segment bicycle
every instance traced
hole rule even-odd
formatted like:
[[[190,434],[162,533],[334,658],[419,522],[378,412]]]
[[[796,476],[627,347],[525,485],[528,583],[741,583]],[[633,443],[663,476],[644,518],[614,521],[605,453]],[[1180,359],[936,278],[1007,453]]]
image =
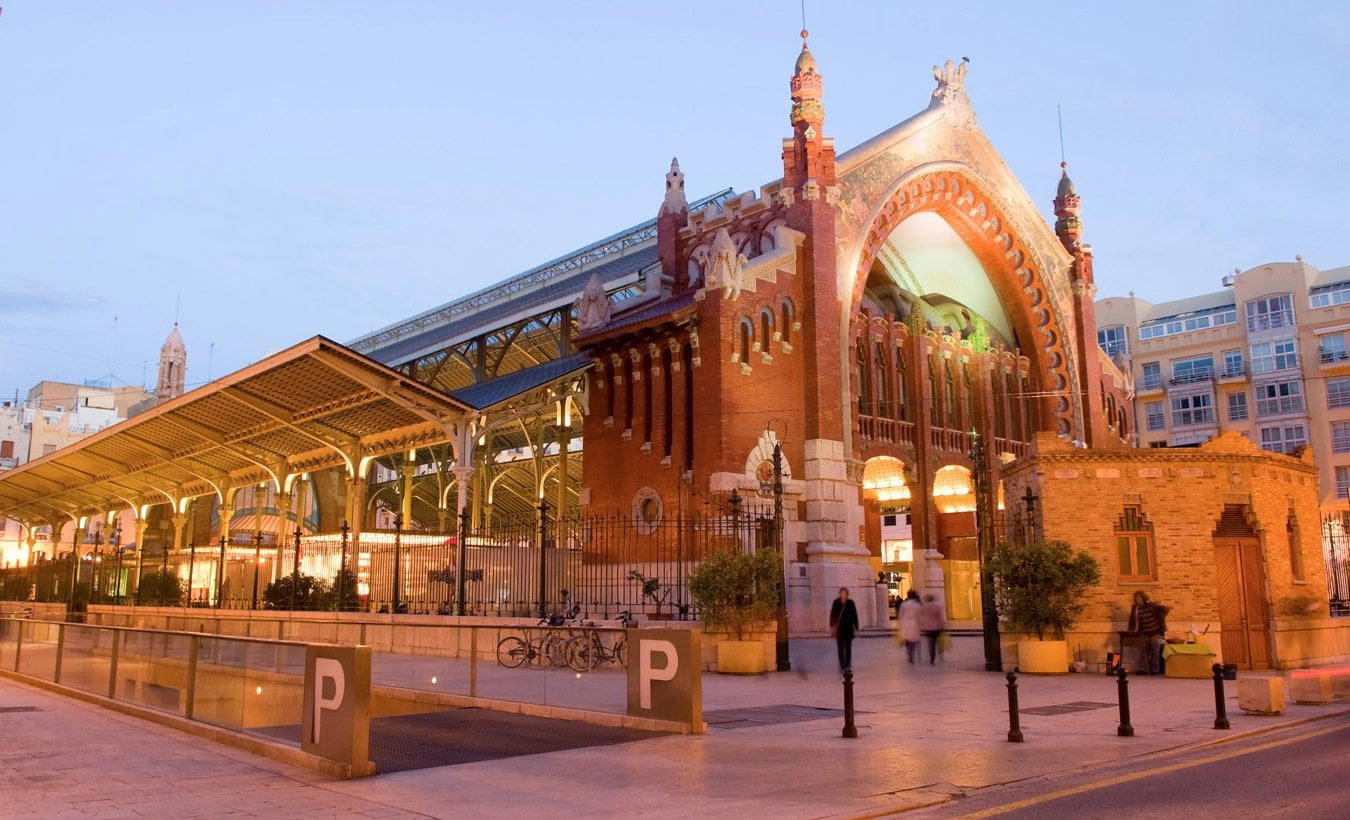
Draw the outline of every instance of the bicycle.
[[[567,665],[578,673],[593,670],[604,664],[616,662],[626,670],[626,633],[620,632],[611,646],[606,646],[600,635],[600,630],[593,623],[582,625],[591,627],[585,635],[574,635],[567,643]],[[636,627],[636,620],[629,611],[624,611],[620,617],[621,624],[626,628]]]
[[[528,662],[531,668],[541,669],[553,666],[564,667],[567,663],[567,647],[568,639],[564,638],[555,631],[549,630],[540,635],[531,636],[527,630],[525,636],[509,635],[500,640],[497,647],[497,658],[499,665],[508,668],[516,668]],[[551,616],[539,619],[537,626],[556,626],[556,618]]]

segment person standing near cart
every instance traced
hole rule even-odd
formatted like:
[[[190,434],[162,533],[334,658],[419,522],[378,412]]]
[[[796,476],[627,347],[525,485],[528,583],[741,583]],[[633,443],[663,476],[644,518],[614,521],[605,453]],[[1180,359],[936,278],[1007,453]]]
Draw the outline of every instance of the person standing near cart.
[[[848,588],[840,587],[837,599],[832,604],[829,621],[831,636],[835,638],[837,645],[838,657],[841,671],[851,668],[851,645],[856,632],[861,627],[855,603],[850,599]]]

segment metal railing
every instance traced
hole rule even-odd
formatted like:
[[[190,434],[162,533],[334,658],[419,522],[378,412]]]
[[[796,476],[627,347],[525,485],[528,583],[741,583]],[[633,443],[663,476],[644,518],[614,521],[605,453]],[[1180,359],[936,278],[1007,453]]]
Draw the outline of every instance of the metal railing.
[[[692,510],[649,510],[636,516],[571,515],[557,518],[545,506],[533,516],[495,519],[475,526],[465,516],[455,532],[395,530],[293,537],[289,543],[214,543],[136,554],[99,548],[16,567],[0,568],[0,599],[66,603],[75,611],[92,604],[286,610],[330,610],[422,614],[533,617],[578,606],[585,617],[610,619],[625,610],[652,620],[697,618],[697,607],[688,590],[688,579],[706,555],[723,549],[755,551],[775,545],[775,514],[772,504],[732,497],[715,506],[691,500]]]

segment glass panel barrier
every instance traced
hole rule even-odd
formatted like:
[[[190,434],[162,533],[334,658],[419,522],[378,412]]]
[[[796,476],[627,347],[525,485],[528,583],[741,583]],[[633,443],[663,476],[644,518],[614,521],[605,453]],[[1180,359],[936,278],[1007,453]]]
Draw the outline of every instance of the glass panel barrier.
[[[181,715],[186,714],[191,636],[158,632],[124,631],[120,645],[115,686],[115,697]]]
[[[18,673],[50,681],[55,680],[59,632],[61,626],[51,621],[19,621],[21,633],[21,645],[18,650],[19,658],[17,669]]]
[[[68,623],[64,628],[62,651],[60,684],[106,697],[109,687],[109,678],[112,668],[113,645],[118,635],[117,630]]]

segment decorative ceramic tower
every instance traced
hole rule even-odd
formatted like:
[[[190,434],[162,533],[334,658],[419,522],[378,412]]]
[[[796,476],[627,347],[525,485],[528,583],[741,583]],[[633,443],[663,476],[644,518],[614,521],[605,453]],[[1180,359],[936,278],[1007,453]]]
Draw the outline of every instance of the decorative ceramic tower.
[[[685,193],[684,176],[679,167],[677,158],[673,158],[665,180],[665,194],[657,216],[658,249],[664,276],[673,283],[674,293],[680,293],[690,285],[688,268],[679,265],[679,232],[688,222],[689,211]]]
[[[1053,204],[1056,216],[1055,231],[1064,247],[1072,257],[1070,276],[1074,306],[1076,345],[1079,355],[1079,378],[1084,394],[1082,403],[1084,442],[1089,447],[1120,446],[1119,436],[1111,430],[1103,402],[1101,356],[1098,345],[1094,303],[1096,290],[1093,278],[1093,255],[1091,246],[1082,241],[1081,200],[1072,181],[1067,174],[1067,163],[1061,162],[1062,172]]]
[[[187,353],[176,322],[161,348],[159,361],[157,382],[155,394],[156,402],[160,403],[181,395],[184,391]]]

